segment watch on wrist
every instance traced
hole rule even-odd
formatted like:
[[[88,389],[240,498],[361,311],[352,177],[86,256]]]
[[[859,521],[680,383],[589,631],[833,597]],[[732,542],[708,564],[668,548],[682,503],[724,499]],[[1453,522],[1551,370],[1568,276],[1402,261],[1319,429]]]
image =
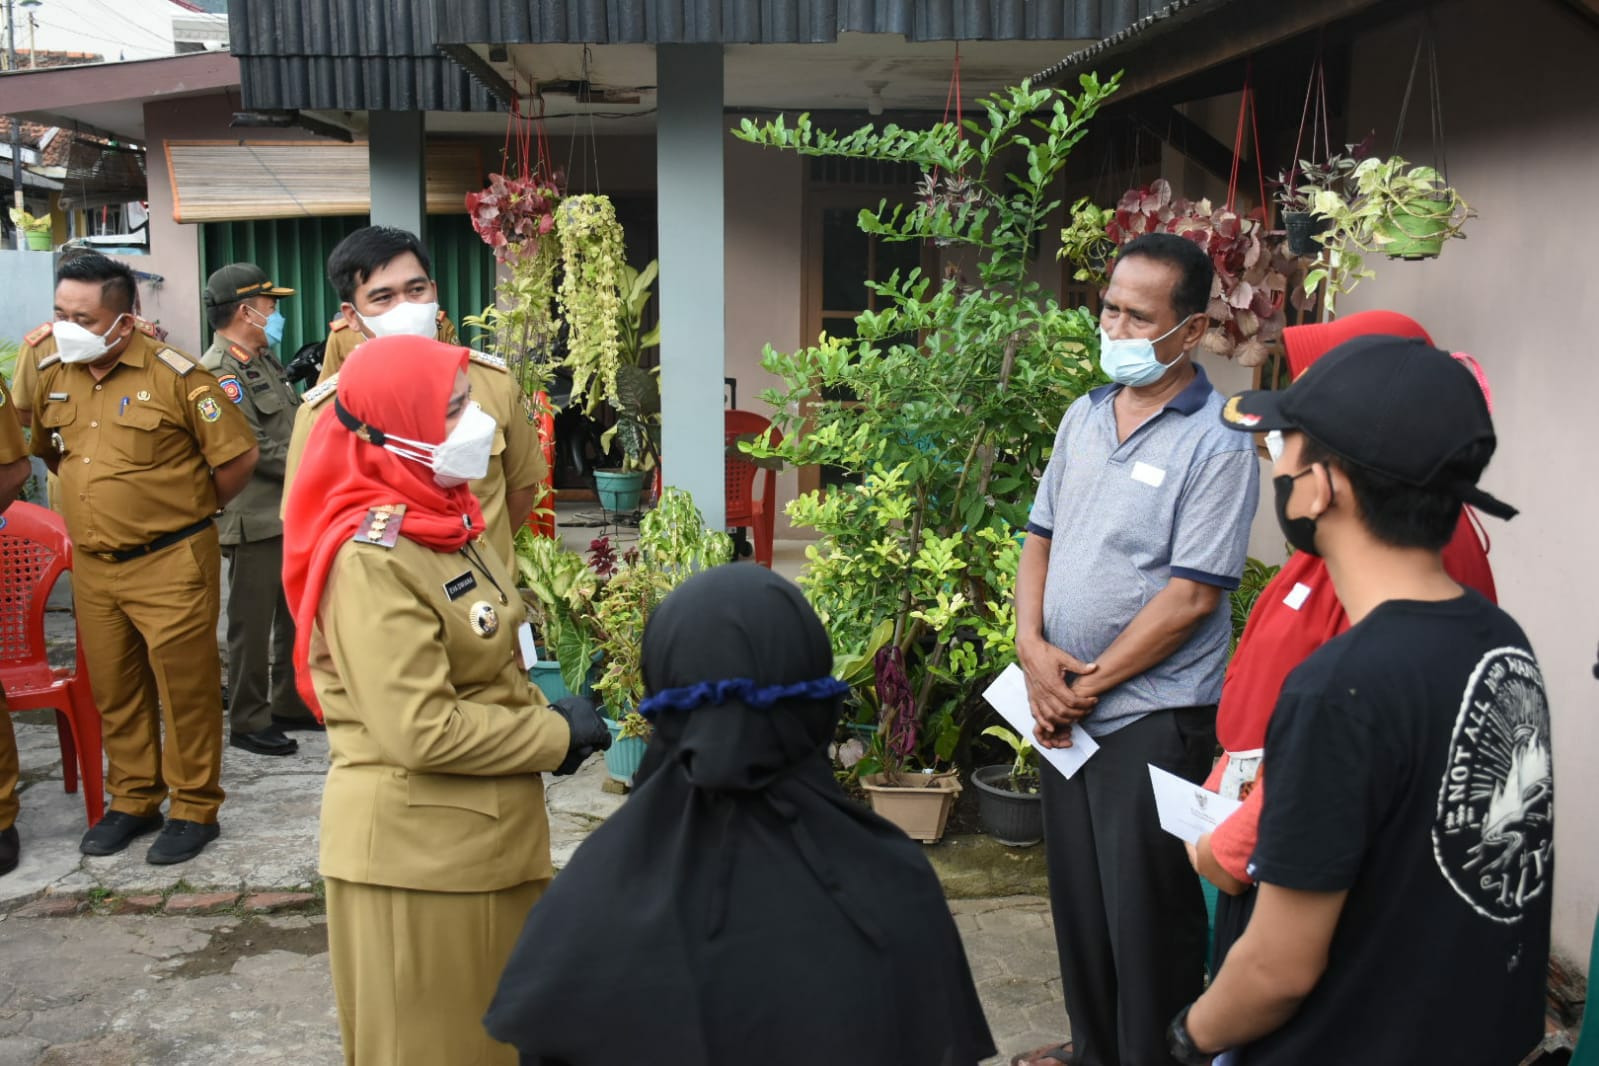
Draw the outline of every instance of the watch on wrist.
[[[1173,1019],[1168,1028],[1168,1049],[1172,1057],[1184,1066],[1210,1066],[1215,1054],[1201,1051],[1194,1042],[1187,1028],[1187,1017],[1192,1004],[1182,1009]]]

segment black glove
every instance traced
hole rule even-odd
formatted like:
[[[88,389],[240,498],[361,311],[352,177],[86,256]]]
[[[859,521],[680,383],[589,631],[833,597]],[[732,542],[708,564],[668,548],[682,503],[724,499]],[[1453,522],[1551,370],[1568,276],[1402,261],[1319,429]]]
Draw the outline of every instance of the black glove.
[[[325,341],[314,341],[304,345],[297,351],[296,355],[284,365],[285,379],[292,384],[304,381],[314,381],[320,374],[324,359]]]
[[[595,753],[610,749],[612,738],[606,720],[600,715],[592,701],[581,696],[567,696],[553,704],[551,709],[566,720],[571,734],[568,752],[564,761],[553,772],[557,775],[569,775],[576,772],[585,760]]]

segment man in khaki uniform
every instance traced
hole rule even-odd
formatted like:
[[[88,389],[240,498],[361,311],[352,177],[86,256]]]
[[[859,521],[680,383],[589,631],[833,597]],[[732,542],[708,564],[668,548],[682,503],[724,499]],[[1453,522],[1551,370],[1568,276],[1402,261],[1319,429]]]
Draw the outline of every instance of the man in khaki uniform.
[[[9,708],[0,692],[0,877],[15,869],[19,861],[19,839],[15,824],[19,809],[16,793],[20,766]],[[23,432],[10,391],[0,381],[0,512],[4,511],[17,497],[30,474],[28,451]]]
[[[228,656],[230,745],[256,754],[278,756],[293,754],[299,747],[284,730],[321,728],[296,691],[292,663],[294,623],[282,589],[283,532],[280,508],[288,446],[299,398],[270,347],[282,336],[283,318],[276,308],[281,297],[293,295],[294,290],[275,286],[257,265],[238,262],[221,268],[210,277],[203,296],[215,338],[201,361],[252,428],[261,453],[251,480],[242,492],[227,504],[218,523],[223,555],[228,562]]]
[[[80,842],[84,854],[107,855],[122,851],[136,836],[163,828],[146,856],[153,865],[187,861],[218,835],[221,755],[220,660],[216,638],[220,599],[220,552],[212,514],[248,484],[259,452],[248,424],[214,378],[186,355],[150,340],[131,321],[135,283],[129,267],[92,253],[65,262],[57,272],[55,354],[41,361],[32,401],[35,419],[31,450],[61,477],[61,510],[75,545],[74,592],[82,645],[95,699],[102,714],[111,808]],[[163,827],[160,806],[171,796],[170,818]]]
[[[330,335],[322,382],[304,395],[289,448],[285,495],[315,421],[333,408],[338,376],[331,371],[360,340],[399,332],[430,336],[439,316],[428,254],[414,235],[393,227],[366,227],[351,234],[334,249],[328,261],[328,279],[339,294],[347,327]],[[503,361],[474,350],[467,369],[473,398],[498,423],[488,473],[471,485],[484,513],[487,542],[515,573],[514,535],[531,511],[546,473],[534,409]],[[346,335],[354,338],[344,352],[335,356],[334,339]]]

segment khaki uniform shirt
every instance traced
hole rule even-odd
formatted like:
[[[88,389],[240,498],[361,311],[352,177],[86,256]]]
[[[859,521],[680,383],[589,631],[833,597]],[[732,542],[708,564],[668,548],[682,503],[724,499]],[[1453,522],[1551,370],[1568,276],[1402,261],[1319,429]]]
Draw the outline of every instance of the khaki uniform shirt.
[[[31,445],[33,454],[58,464],[61,509],[71,536],[82,551],[105,552],[142,547],[162,535],[185,528],[218,510],[212,470],[248,452],[256,443],[248,424],[212,376],[186,355],[137,331],[108,374],[98,383],[85,365],[61,363],[55,356],[41,361],[32,400],[35,418]]]
[[[334,558],[311,637],[308,666],[324,713],[332,758],[321,806],[320,871],[326,877],[367,884],[446,892],[489,892],[553,876],[541,772],[554,769],[565,759],[571,734],[562,716],[551,711],[516,660],[517,631],[526,616],[511,573],[493,553],[473,544],[481,566],[462,552],[436,552],[398,535],[404,514],[390,517],[383,533],[372,533],[372,516]]]
[[[29,450],[10,390],[5,387],[4,383],[0,381],[0,465],[6,465],[28,457]]]
[[[259,444],[260,454],[251,481],[226,507],[218,523],[220,544],[229,546],[282,536],[281,503],[289,445],[300,400],[293,386],[285,380],[282,366],[268,348],[254,354],[217,333],[201,364],[217,377],[219,385],[248,422]]]
[[[529,488],[545,480],[547,468],[538,436],[537,417],[530,400],[519,390],[504,361],[473,350],[467,369],[472,398],[498,423],[487,474],[469,485],[484,513],[486,541],[507,566],[515,568],[514,531],[506,500],[507,492]],[[307,391],[296,415],[288,456],[284,490],[286,496],[315,421],[332,410],[337,384],[337,376]],[[518,527],[527,516],[517,516]]]
[[[347,357],[365,338],[360,331],[350,327],[342,316],[330,323],[328,336],[325,342],[322,367],[317,384],[324,383],[336,375]],[[436,315],[437,328],[436,339],[447,344],[456,345],[460,343],[455,325],[441,308]]]
[[[39,363],[57,352],[57,345],[53,335],[54,322],[42,324],[25,337],[15,364],[13,390],[20,417],[31,418],[33,392],[37,377]],[[156,327],[142,318],[135,317],[135,326],[140,331],[154,340]]]

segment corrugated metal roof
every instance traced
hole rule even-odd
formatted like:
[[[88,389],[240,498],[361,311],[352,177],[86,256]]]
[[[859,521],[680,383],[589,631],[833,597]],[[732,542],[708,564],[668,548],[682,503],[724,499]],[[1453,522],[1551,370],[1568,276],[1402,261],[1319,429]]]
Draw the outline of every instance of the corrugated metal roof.
[[[1160,6],[1160,0],[535,0],[447,0],[438,6],[437,39],[441,44],[532,43],[831,43],[843,32],[894,33],[913,41],[964,40],[1067,40],[1103,37],[1121,30]]]
[[[498,101],[467,71],[437,50],[434,36],[435,0],[228,0],[231,52],[240,62],[242,104],[249,109],[278,109],[490,111],[502,109]]]
[[[1050,83],[1068,75],[1101,65],[1135,43],[1142,44],[1145,37],[1169,32],[1226,4],[1231,0],[1172,0],[1167,4],[1108,35],[1093,45],[1075,52],[1032,76],[1034,85]]]

